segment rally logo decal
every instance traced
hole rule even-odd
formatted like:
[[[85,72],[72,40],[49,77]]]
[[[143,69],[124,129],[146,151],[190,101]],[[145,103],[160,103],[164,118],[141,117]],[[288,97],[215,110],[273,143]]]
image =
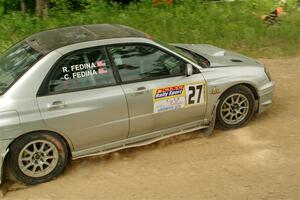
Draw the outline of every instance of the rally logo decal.
[[[182,85],[179,85],[181,86],[176,86],[163,88],[159,89],[156,90],[155,99],[157,99],[169,97],[173,97],[177,95],[177,96],[183,94],[184,88],[186,86]]]

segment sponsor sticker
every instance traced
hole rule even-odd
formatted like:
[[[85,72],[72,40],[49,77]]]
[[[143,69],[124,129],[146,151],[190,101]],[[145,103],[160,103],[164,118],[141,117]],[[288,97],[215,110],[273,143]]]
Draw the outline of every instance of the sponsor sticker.
[[[196,82],[192,83],[184,84],[179,85],[153,89],[153,97],[154,113],[156,113],[173,110],[179,109],[199,104],[204,104],[205,102],[205,83],[203,82]]]
[[[154,112],[155,113],[166,111],[179,109],[184,107],[185,101],[184,91],[185,85],[180,85],[176,86],[169,87],[154,89],[153,92]]]

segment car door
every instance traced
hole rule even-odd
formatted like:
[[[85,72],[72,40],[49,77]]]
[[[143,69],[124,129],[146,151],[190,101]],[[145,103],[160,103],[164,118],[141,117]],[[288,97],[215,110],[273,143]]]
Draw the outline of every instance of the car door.
[[[127,105],[126,99],[122,88],[117,83],[110,63],[104,48],[100,48],[86,49],[70,53],[59,60],[51,70],[46,79],[37,98],[38,103],[42,117],[47,125],[52,129],[67,136],[73,143],[75,150],[80,150],[90,148],[128,138],[129,124]]]
[[[109,53],[118,71],[120,81],[122,82],[122,87],[127,98],[130,120],[130,137],[133,137],[156,131],[180,126],[186,124],[190,124],[190,127],[198,125],[204,117],[206,107],[205,84],[203,76],[199,73],[187,77],[185,73],[187,62],[182,59],[155,46],[147,44],[124,44],[122,45],[115,45],[108,48]]]

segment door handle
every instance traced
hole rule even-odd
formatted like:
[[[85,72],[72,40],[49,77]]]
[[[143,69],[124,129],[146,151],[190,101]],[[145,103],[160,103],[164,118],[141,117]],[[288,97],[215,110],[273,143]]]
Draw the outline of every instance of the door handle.
[[[135,94],[137,95],[145,93],[147,91],[146,87],[138,87],[136,90]]]
[[[63,101],[54,101],[53,103],[49,104],[48,105],[48,109],[50,110],[57,109],[61,109],[65,107],[65,105]]]

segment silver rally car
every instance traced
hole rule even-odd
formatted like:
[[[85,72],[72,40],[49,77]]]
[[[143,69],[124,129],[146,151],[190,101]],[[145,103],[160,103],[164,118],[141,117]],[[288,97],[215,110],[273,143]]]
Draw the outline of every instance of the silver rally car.
[[[274,87],[274,83],[265,67],[251,58],[209,45],[191,44],[166,44],[132,28],[120,25],[99,24],[101,25],[86,25],[50,30],[32,35],[9,49],[0,56],[0,165],[2,181],[4,162],[12,174],[20,181],[26,184],[36,184],[48,181],[58,176],[66,167],[68,160],[107,153],[125,148],[145,145],[172,136],[205,128],[205,133],[211,133],[215,125],[221,129],[232,129],[245,125],[256,112],[260,113],[271,105]]]

